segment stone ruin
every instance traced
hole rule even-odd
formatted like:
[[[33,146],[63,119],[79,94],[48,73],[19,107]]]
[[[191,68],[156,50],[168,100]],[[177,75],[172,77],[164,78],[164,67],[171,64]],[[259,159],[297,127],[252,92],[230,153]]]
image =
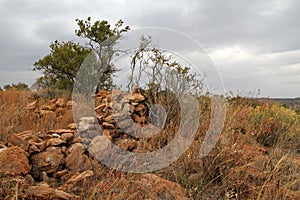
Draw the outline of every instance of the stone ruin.
[[[96,176],[101,178],[104,166],[95,159],[87,150],[92,151],[100,151],[103,144],[97,146],[99,139],[105,137],[114,142],[121,148],[128,151],[138,151],[139,143],[137,138],[143,133],[145,137],[149,137],[153,133],[157,133],[161,128],[150,123],[149,110],[145,95],[137,92],[129,94],[120,91],[112,95],[112,91],[101,91],[95,97],[95,110],[97,118],[89,117],[82,118],[78,124],[73,123],[69,124],[67,128],[51,130],[44,133],[30,130],[19,133],[15,133],[10,135],[6,142],[0,142],[0,177],[12,176],[15,177],[24,189],[24,194],[19,196],[25,199],[49,199],[49,197],[56,199],[79,199],[81,194],[87,189],[84,185],[91,187]],[[38,109],[37,102],[32,102],[25,108],[42,116],[48,115],[56,117],[60,117],[76,103],[59,98],[60,99],[51,100],[48,105],[42,107],[42,109]],[[155,179],[160,180],[158,176],[151,174]],[[163,112],[158,117],[163,120]],[[149,134],[143,129],[143,127],[147,127]],[[168,182],[169,185],[174,183]]]

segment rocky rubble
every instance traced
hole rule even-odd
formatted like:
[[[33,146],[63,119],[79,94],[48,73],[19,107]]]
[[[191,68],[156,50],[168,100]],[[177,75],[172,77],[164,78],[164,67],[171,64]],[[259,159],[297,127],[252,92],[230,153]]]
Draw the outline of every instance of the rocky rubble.
[[[100,152],[106,147],[103,142],[104,139],[113,141],[122,148],[126,150],[133,150],[137,148],[138,144],[136,137],[142,133],[145,126],[151,127],[154,132],[159,131],[158,127],[151,125],[148,116],[149,111],[145,96],[139,93],[130,94],[122,92],[101,91],[95,98],[96,106],[95,111],[98,118],[88,117],[81,118],[78,124],[73,123],[59,129],[50,130],[46,132],[36,132],[32,130],[11,134],[6,143],[1,145],[0,150],[0,180],[11,180],[9,182],[17,185],[23,189],[18,195],[24,199],[79,199],[94,187],[95,187],[108,169],[99,163],[89,152]],[[63,117],[67,110],[71,109],[75,102],[69,101],[60,98],[51,101],[40,109],[37,101],[28,104],[25,109],[37,113],[41,116],[48,115],[55,117]],[[174,191],[174,195],[180,199],[184,198],[186,191],[177,184],[162,179],[158,179],[162,184],[166,183],[168,187],[173,184],[177,191]],[[9,198],[9,194],[0,189],[0,198]],[[146,180],[151,177],[145,176]]]

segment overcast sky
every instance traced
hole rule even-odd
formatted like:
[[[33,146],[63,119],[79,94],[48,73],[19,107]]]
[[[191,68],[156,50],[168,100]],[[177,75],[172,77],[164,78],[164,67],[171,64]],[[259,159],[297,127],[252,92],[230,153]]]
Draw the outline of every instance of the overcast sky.
[[[300,96],[300,0],[274,0],[270,1],[254,0],[206,0],[171,0],[167,1],[139,0],[87,0],[83,1],[71,0],[0,0],[0,25],[1,29],[0,42],[0,87],[4,84],[21,82],[32,84],[40,74],[32,71],[33,63],[49,53],[49,44],[56,40],[62,41],[75,40],[81,40],[75,36],[74,31],[77,27],[75,18],[86,19],[89,15],[95,20],[107,20],[113,24],[121,19],[128,25],[132,27],[159,27],[173,29],[181,32],[193,38],[202,45],[219,70],[224,82],[226,90],[245,95],[258,89],[262,90],[260,96],[281,97],[293,97]]]

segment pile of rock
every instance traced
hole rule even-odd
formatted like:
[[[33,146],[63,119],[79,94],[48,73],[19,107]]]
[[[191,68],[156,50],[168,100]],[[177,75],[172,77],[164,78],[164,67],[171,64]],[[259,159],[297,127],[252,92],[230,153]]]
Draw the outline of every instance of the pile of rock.
[[[36,132],[32,130],[11,134],[8,139],[6,144],[2,145],[0,157],[1,175],[21,175],[30,180],[47,183],[56,182],[60,180],[67,182],[76,178],[72,177],[78,173],[91,174],[86,171],[95,168],[97,161],[90,157],[86,147],[95,145],[96,141],[99,141],[99,137],[106,137],[110,139],[121,138],[126,141],[134,137],[128,135],[128,133],[137,134],[142,126],[148,125],[148,108],[145,96],[139,93],[126,93],[119,91],[101,91],[96,97],[96,109],[97,119],[90,117],[85,117],[81,118],[79,124],[70,124],[67,129],[61,129],[51,130],[46,133]],[[39,110],[37,101],[30,104],[25,108],[41,113],[62,111],[70,108],[74,103],[70,101],[68,103],[62,98],[50,100],[48,105],[44,106]],[[134,149],[137,143],[131,143],[127,146],[123,145],[125,149]],[[10,163],[6,159],[11,159]],[[62,188],[67,188],[63,185]]]
[[[97,118],[91,117],[85,117],[81,118],[78,127],[78,132],[86,148],[100,139],[102,135],[114,142],[125,150],[132,150],[136,148],[138,143],[137,142],[140,137],[150,137],[154,133],[158,133],[159,128],[151,124],[148,116],[149,114],[149,108],[146,97],[142,94],[138,92],[131,93],[127,93],[117,90],[112,91],[100,91],[95,98],[95,110]]]
[[[69,199],[69,197],[75,198],[77,196],[66,194],[72,191],[78,184],[82,185],[82,183],[91,179],[100,166],[97,161],[90,158],[84,146],[81,142],[80,137],[73,128],[75,124],[71,124],[69,129],[62,129],[52,130],[45,134],[40,133],[36,133],[33,131],[27,131],[20,133],[11,134],[6,145],[0,149],[0,175],[3,177],[8,175],[17,176],[22,176],[26,180],[27,184],[32,185],[28,189],[27,194],[31,194],[31,197],[42,199],[48,199],[47,195],[51,194],[60,199]],[[58,188],[55,191],[52,187]],[[37,185],[35,183],[43,183]]]
[[[78,124],[72,123],[65,129],[57,129],[48,131],[44,133],[30,130],[19,133],[10,134],[6,141],[0,142],[0,189],[0,198],[6,198],[10,195],[5,192],[4,180],[12,180],[17,187],[23,189],[18,192],[19,198],[28,199],[78,199],[89,190],[97,185],[99,178],[103,177],[107,170],[93,155],[93,152],[101,152],[101,148],[106,148],[103,142],[104,138],[115,141],[122,149],[133,151],[138,145],[138,138],[142,133],[147,135],[147,131],[154,132],[160,130],[155,126],[150,124],[149,116],[149,111],[145,95],[138,92],[130,93],[126,93],[119,91],[101,91],[95,98],[96,106],[95,110],[97,118],[93,117],[83,117]],[[47,115],[52,115],[56,118],[60,116],[64,117],[66,110],[70,111],[75,102],[58,99],[52,100],[45,106],[40,106],[38,100],[27,105],[27,109],[42,116]],[[174,183],[174,187],[180,187],[180,186]],[[172,185],[173,183],[166,182]]]
[[[41,103],[39,99],[32,102],[28,104],[25,108],[26,109],[36,114],[41,117],[44,117],[49,119],[53,119],[62,117],[69,111],[71,111],[72,107],[75,103],[72,101],[66,101],[65,98],[56,98],[49,101],[48,101],[47,105],[40,105]]]

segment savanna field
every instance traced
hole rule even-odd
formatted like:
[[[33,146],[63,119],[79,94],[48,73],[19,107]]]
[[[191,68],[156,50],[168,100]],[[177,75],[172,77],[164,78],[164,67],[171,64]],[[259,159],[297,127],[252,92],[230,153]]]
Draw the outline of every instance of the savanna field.
[[[176,112],[172,118],[168,119],[168,124],[159,134],[147,139],[141,139],[130,136],[116,127],[111,110],[111,91],[101,91],[95,97],[95,111],[98,117],[94,121],[90,119],[84,119],[78,124],[74,124],[72,108],[76,103],[62,95],[58,98],[51,99],[30,91],[18,91],[8,90],[0,92],[0,199],[133,199],[236,199],[300,199],[300,118],[299,111],[291,109],[286,106],[266,100],[259,100],[237,97],[226,98],[226,120],[221,134],[216,145],[208,155],[199,159],[199,150],[209,125],[211,107],[210,98],[205,96],[199,97],[200,125],[193,142],[181,157],[170,165],[157,171],[150,173],[131,174],[109,168],[99,162],[86,148],[93,145],[97,147],[97,143],[102,137],[106,137],[121,148],[125,150],[138,153],[154,151],[168,144],[174,137],[174,133],[178,128]],[[143,94],[131,94],[119,93],[120,100],[128,98],[132,111],[131,119],[140,126],[148,123],[147,93]],[[104,130],[102,136],[95,132],[94,124],[100,124]],[[84,135],[78,135],[77,128],[84,128]]]

